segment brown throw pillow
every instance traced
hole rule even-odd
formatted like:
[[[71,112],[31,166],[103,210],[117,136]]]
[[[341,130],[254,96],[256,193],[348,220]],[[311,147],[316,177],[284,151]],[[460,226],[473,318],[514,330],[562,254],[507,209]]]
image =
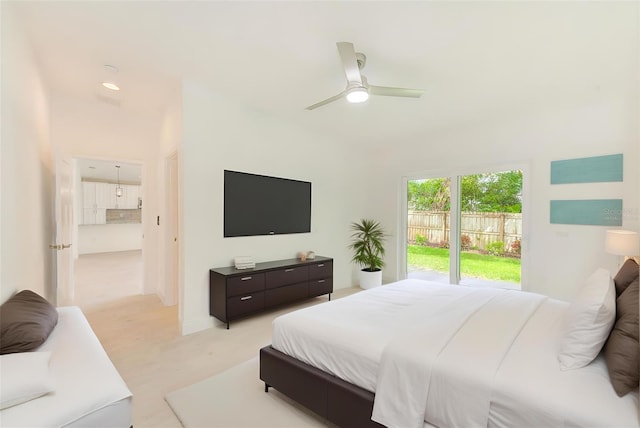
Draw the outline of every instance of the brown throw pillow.
[[[640,270],[638,264],[632,259],[627,259],[618,272],[614,278],[614,280],[616,291],[616,296],[619,297],[622,293],[634,280],[638,279],[640,274]]]
[[[10,298],[0,306],[0,354],[5,354],[32,351],[43,343],[56,325],[58,320],[58,312],[49,302],[31,290],[23,290]]]
[[[639,279],[635,279],[617,299],[617,308],[616,321],[604,349],[604,354],[613,387],[617,394],[622,397],[629,392],[638,388],[640,376],[639,359],[639,307],[638,303],[640,294]]]

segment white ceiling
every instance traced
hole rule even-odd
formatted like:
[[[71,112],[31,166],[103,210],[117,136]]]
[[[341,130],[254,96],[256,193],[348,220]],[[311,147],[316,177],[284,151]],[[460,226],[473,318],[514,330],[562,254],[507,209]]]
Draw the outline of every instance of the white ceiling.
[[[77,170],[82,180],[93,181],[91,180],[117,182],[119,177],[120,182],[131,184],[141,184],[142,166],[138,164],[114,161],[79,158],[77,161]],[[120,166],[119,170],[116,166]]]
[[[52,92],[99,102],[110,102],[133,114],[158,117],[168,103],[175,103],[182,79],[194,81],[248,106],[336,139],[357,143],[394,143],[425,138],[429,133],[491,118],[515,116],[542,109],[559,99],[580,101],[604,91],[619,90],[629,79],[621,65],[636,61],[620,38],[637,38],[637,26],[620,24],[637,21],[637,5],[632,2],[360,2],[126,1],[44,2],[26,1],[11,4],[31,38]],[[355,105],[342,100],[309,112],[304,108],[344,90],[345,82],[335,42],[349,41],[368,56],[364,73],[372,84],[426,89],[422,99],[374,97],[367,103]],[[116,95],[100,87],[100,82],[111,77],[123,88]],[[103,67],[106,63],[119,67],[115,76]],[[636,34],[622,34],[635,26]]]

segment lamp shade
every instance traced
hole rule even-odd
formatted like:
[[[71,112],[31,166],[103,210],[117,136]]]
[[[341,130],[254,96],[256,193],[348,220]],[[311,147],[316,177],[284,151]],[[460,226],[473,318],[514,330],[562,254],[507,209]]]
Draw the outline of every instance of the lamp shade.
[[[640,240],[637,232],[625,230],[606,230],[606,236],[605,249],[607,253],[625,256],[635,256],[640,255]]]

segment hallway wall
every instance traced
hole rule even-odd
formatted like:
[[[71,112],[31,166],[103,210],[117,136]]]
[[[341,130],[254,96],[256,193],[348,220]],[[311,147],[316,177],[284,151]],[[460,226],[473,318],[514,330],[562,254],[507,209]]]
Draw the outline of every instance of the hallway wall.
[[[55,278],[55,253],[47,247],[55,241],[54,204],[54,163],[51,147],[49,94],[33,51],[14,16],[10,5],[5,2],[0,6],[1,20],[1,66],[2,84],[0,88],[1,107],[0,218],[0,293],[0,303],[19,290],[30,289],[55,302],[54,290]]]

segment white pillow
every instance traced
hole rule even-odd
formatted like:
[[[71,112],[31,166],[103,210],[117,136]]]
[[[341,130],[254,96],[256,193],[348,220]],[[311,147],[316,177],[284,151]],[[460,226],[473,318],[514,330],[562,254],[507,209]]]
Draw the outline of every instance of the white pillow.
[[[49,363],[51,352],[27,352],[23,353],[15,353],[0,355],[0,377],[1,381],[0,390],[0,410],[32,400],[48,393],[53,392],[52,384],[49,373]]]
[[[570,305],[566,313],[563,334],[558,357],[561,370],[568,370],[584,367],[592,362],[597,357],[608,337],[615,320],[616,311],[615,286],[608,270],[599,268],[591,275],[577,295],[574,302]]]

